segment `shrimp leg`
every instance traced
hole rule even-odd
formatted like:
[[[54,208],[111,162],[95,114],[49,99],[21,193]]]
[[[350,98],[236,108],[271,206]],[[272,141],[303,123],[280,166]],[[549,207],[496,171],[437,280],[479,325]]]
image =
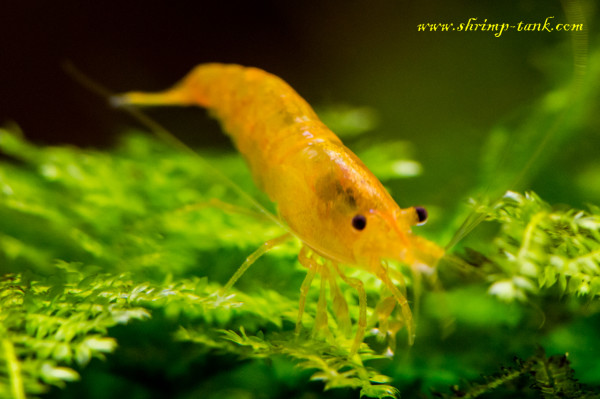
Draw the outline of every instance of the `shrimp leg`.
[[[302,325],[302,317],[304,313],[306,302],[307,295],[311,285],[313,279],[316,273],[318,266],[314,260],[309,257],[309,250],[307,246],[303,246],[299,252],[298,259],[301,264],[309,270],[301,286],[300,293],[301,291],[300,297],[298,314],[296,324],[295,333],[299,335]]]
[[[350,357],[354,356],[357,352],[361,343],[362,343],[366,330],[367,321],[366,318],[367,300],[363,282],[355,278],[349,278],[341,271],[337,263],[333,263],[334,266],[339,276],[350,286],[357,290],[359,297],[359,314],[357,330],[350,352]]]
[[[376,273],[377,277],[381,280],[392,293],[398,302],[401,308],[402,314],[407,327],[408,335],[408,340],[410,346],[414,343],[414,322],[412,314],[410,307],[406,298],[394,284],[388,275],[388,272],[386,268],[383,264],[379,264]]]
[[[305,306],[306,297],[315,274],[318,272],[322,275],[319,300],[317,306],[317,311],[314,329],[318,331],[328,326],[327,318],[326,299],[326,289],[325,285],[328,284],[333,298],[333,309],[339,328],[346,337],[350,334],[351,324],[349,312],[347,303],[343,296],[334,276],[331,271],[326,261],[323,265],[318,264],[314,259],[310,257],[310,251],[307,247],[303,247],[299,255],[299,260],[301,264],[309,269],[308,273],[302,285],[301,291],[300,306],[296,328],[297,334],[301,327],[301,321]]]
[[[254,264],[257,259],[264,254],[284,242],[288,241],[291,237],[291,233],[286,233],[283,235],[267,241],[247,258],[225,285],[222,291],[225,292],[229,291],[231,288],[252,264]]]
[[[349,337],[351,332],[351,322],[349,312],[348,305],[336,281],[335,277],[332,273],[328,273],[328,277],[330,290],[331,294],[333,297],[333,309],[339,328],[344,335],[344,336]]]
[[[325,335],[330,336],[330,332],[328,326],[327,301],[326,285],[329,278],[329,273],[325,265],[319,265],[318,270],[321,275],[320,292],[318,301],[314,327],[313,328],[315,335],[318,335],[321,331],[325,331]]]
[[[377,304],[375,308],[369,324],[373,324],[378,323],[380,333],[382,338],[385,338],[388,334],[390,330],[389,325],[389,319],[392,313],[395,308],[397,303],[396,299],[392,296],[386,296],[381,299]]]

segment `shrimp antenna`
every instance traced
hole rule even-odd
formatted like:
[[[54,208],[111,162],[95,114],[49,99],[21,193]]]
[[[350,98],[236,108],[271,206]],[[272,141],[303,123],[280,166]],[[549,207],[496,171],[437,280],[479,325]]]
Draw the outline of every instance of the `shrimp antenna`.
[[[262,214],[286,231],[290,232],[288,227],[284,223],[238,185],[232,180],[212,165],[205,159],[161,125],[134,106],[127,104],[117,103],[113,100],[116,94],[92,79],[77,68],[70,61],[66,61],[61,65],[64,71],[77,82],[90,91],[108,100],[110,104],[122,109],[135,119],[145,126],[159,139],[171,146],[192,156],[206,168],[216,175],[226,184]]]
[[[562,5],[567,19],[571,24],[583,26],[581,30],[572,31],[573,55],[573,83],[570,93],[574,101],[579,96],[584,86],[584,80],[587,71],[588,53],[588,32],[580,0],[562,0]],[[520,171],[512,178],[506,179],[511,182],[506,186],[514,188],[525,183],[528,174],[540,157],[545,151],[567,117],[572,105],[576,102],[570,101],[557,117],[540,140],[536,142],[536,147],[532,154],[528,157]],[[469,214],[444,249],[449,250],[459,242],[481,223],[487,217],[486,213],[474,209]],[[489,202],[492,206],[498,205],[504,193],[493,193],[489,196],[494,199]],[[513,151],[505,151],[500,163],[505,165],[508,161],[508,154]],[[488,185],[481,195],[483,199],[491,191]],[[514,141],[510,144],[516,145]]]

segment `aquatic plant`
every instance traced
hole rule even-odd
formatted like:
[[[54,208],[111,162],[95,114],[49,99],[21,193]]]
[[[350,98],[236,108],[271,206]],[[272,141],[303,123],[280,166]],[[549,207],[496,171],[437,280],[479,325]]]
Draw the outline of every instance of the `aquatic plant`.
[[[130,134],[111,152],[65,147],[38,147],[24,140],[18,131],[3,129],[0,134],[0,147],[5,157],[0,168],[2,230],[0,237],[1,288],[0,293],[2,348],[0,362],[0,396],[21,398],[78,380],[92,359],[120,356],[135,362],[136,348],[117,349],[130,325],[135,333],[170,340],[171,359],[193,344],[196,359],[186,356],[187,365],[216,356],[226,356],[234,365],[256,365],[259,358],[285,365],[286,375],[269,375],[281,381],[273,384],[272,393],[280,392],[291,374],[296,385],[308,374],[289,368],[291,363],[305,370],[326,389],[357,388],[367,397],[392,397],[399,393],[394,383],[398,374],[389,358],[389,343],[382,343],[374,330],[356,358],[348,359],[348,338],[336,332],[335,318],[330,320],[330,336],[312,336],[309,328],[297,337],[293,332],[298,292],[304,273],[294,260],[298,248],[293,244],[274,251],[246,274],[229,294],[219,291],[244,256],[279,229],[251,212],[214,210],[213,199],[235,204],[236,196],[211,179],[195,160],[143,134]],[[599,293],[600,214],[596,206],[587,211],[555,210],[533,194],[509,193],[499,205],[478,209],[501,226],[484,259],[466,273],[488,285],[488,292],[505,300],[530,301],[541,298],[558,298],[551,289],[558,286],[573,314],[590,311],[590,304],[577,300],[581,295],[592,300]],[[433,331],[432,320],[456,317],[459,323],[473,316],[471,307],[461,304],[469,284],[448,288],[448,292],[426,296],[417,344],[409,353],[421,361],[439,358],[443,353],[432,355],[430,347],[422,355],[414,356]],[[230,174],[247,175],[241,160],[233,155],[205,155]],[[470,300],[480,301],[480,313],[504,305],[492,299],[480,300],[474,295],[487,296],[484,290],[469,291]],[[498,313],[495,326],[515,325],[527,312],[520,309],[512,319]],[[449,314],[433,311],[435,295],[445,296]],[[378,297],[378,282],[357,272],[366,281],[369,297]],[[245,389],[243,385],[219,387],[215,392],[234,396]],[[341,286],[355,316],[358,303],[350,287]],[[185,367],[181,362],[164,364],[164,374],[174,367]],[[145,356],[156,361],[161,348],[154,348]],[[314,312],[308,311],[306,325],[310,328]],[[446,372],[458,378],[460,366]],[[415,373],[419,366],[413,363],[408,369]],[[469,322],[481,326],[482,320]]]
[[[485,222],[468,236],[439,268],[439,281],[421,291],[407,274],[407,286],[418,315],[417,341],[409,348],[398,315],[388,320],[372,320],[381,292],[380,282],[359,270],[347,271],[364,281],[369,301],[370,330],[356,357],[348,357],[351,339],[342,333],[334,317],[328,318],[328,330],[312,334],[318,290],[310,291],[303,332],[294,334],[299,292],[305,272],[297,262],[298,243],[289,243],[264,257],[227,293],[222,288],[244,258],[267,240],[281,234],[280,228],[254,212],[193,156],[173,148],[143,132],[128,132],[113,149],[104,151],[63,146],[40,146],[27,141],[15,126],[0,131],[0,397],[20,398],[47,393],[55,397],[78,397],[101,385],[103,398],[125,391],[133,396],[206,397],[318,397],[325,388],[329,397],[346,397],[352,389],[355,395],[378,398],[415,395],[431,389],[440,397],[494,397],[517,394],[521,397],[598,397],[597,331],[600,324],[598,297],[600,293],[600,207],[591,205],[583,209],[549,204],[533,192],[508,192],[496,202],[496,186],[482,195],[508,144],[521,143],[518,154],[530,154],[547,126],[558,146],[589,119],[598,83],[591,80],[574,101],[569,90],[558,89],[537,103],[528,120],[516,127],[496,126],[483,156],[484,174],[469,211]],[[370,143],[360,149],[360,134],[373,126],[374,117],[363,109],[339,108],[328,115],[338,132],[350,120],[349,136],[356,136],[357,152],[394,191],[395,178],[417,175],[421,169],[407,143]],[[267,206],[264,196],[252,185],[249,173],[238,154],[212,151],[200,154]],[[458,222],[449,222],[425,232],[442,243]],[[355,320],[358,313],[358,298],[350,286],[339,284]],[[504,169],[500,186],[505,187],[522,169]],[[590,77],[599,69],[598,54],[590,54]],[[591,172],[585,174],[586,184],[594,185],[599,177]],[[498,371],[516,355],[523,359]],[[458,211],[447,218],[458,221],[464,218]],[[574,176],[573,185],[584,179]]]

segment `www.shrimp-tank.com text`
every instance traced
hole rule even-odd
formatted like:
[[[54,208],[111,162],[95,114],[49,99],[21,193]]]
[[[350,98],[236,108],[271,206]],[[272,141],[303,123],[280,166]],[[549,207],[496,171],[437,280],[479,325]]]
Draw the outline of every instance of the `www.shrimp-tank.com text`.
[[[496,37],[500,37],[505,33],[510,31],[525,32],[563,32],[582,31],[584,28],[582,23],[577,24],[561,23],[554,22],[554,16],[549,16],[542,22],[530,22],[520,21],[517,23],[489,23],[487,18],[482,21],[476,17],[470,18],[465,22],[457,23],[422,23],[417,25],[417,30],[424,32],[490,32]]]

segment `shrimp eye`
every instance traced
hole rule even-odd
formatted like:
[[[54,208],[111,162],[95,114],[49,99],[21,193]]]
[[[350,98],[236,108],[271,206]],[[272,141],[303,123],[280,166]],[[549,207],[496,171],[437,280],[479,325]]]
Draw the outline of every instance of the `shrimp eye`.
[[[352,220],[352,224],[353,228],[360,231],[364,229],[365,229],[367,221],[366,217],[363,215],[358,214],[354,216]]]
[[[421,225],[425,223],[427,220],[428,214],[425,208],[417,206],[417,207],[414,208],[417,216],[418,221],[417,225]]]

